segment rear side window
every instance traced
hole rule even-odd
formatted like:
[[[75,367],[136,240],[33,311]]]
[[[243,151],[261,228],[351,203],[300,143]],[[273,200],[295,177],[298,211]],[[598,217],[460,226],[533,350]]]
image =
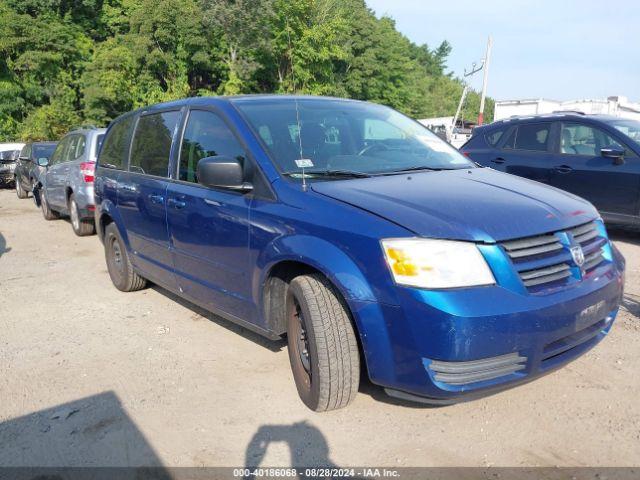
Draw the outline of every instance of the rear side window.
[[[490,131],[485,134],[485,139],[488,145],[495,147],[498,143],[502,137],[506,130],[506,128],[501,128],[499,129]]]
[[[126,165],[126,160],[128,155],[130,138],[135,116],[132,115],[123,119],[112,125],[105,140],[103,146],[99,152],[99,164],[104,167],[121,170],[125,169]]]
[[[233,133],[219,116],[212,112],[199,110],[192,110],[189,115],[181,147],[179,173],[179,180],[197,183],[197,162],[202,158],[221,155],[238,159],[244,166],[245,152]]]
[[[173,135],[180,116],[180,111],[166,112],[141,116],[137,125],[132,144],[129,170],[133,172],[156,176],[167,177]]]
[[[513,149],[533,151],[547,151],[550,131],[550,124],[546,123],[534,123],[530,124],[523,124],[519,125],[514,129],[502,148],[509,149]]]

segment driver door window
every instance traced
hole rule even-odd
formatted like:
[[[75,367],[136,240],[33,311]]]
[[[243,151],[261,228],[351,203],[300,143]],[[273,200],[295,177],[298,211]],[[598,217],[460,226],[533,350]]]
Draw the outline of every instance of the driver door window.
[[[201,110],[192,110],[189,115],[181,147],[179,167],[179,180],[197,183],[197,164],[202,158],[214,156],[224,156],[238,159],[246,168],[245,161],[246,153],[230,129],[218,115],[212,112]]]
[[[606,148],[613,148],[620,149],[625,151],[625,156],[629,156],[633,155],[628,149],[602,130],[587,125],[575,123],[563,123],[561,128],[560,147],[560,153],[566,155],[580,155],[593,157],[600,156],[601,149]]]

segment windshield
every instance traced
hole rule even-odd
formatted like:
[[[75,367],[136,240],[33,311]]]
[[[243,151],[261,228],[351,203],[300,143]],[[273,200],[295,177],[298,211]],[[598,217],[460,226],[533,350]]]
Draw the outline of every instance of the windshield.
[[[6,150],[0,152],[0,160],[16,160],[18,157],[21,150]]]
[[[49,159],[55,149],[56,144],[48,144],[44,145],[33,145],[33,158],[37,159],[41,158],[45,158]]]
[[[283,173],[295,178],[301,178],[303,167],[310,178],[324,176],[328,173],[357,176],[393,173],[410,170],[431,170],[471,168],[476,166],[425,127],[390,108],[366,103],[326,99],[313,99],[274,98],[270,99],[238,99],[234,103],[244,115],[265,144],[272,159]]]
[[[615,128],[626,135],[633,140],[638,143],[640,143],[640,122],[632,120],[615,120],[608,123]]]

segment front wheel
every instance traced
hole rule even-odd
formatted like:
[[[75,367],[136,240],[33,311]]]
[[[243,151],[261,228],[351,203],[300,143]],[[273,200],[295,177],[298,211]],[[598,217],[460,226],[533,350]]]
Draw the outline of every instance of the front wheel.
[[[47,220],[54,220],[60,217],[59,213],[51,209],[47,200],[46,197],[45,189],[41,187],[40,191],[40,201],[43,217]]]
[[[289,285],[286,302],[288,347],[290,363],[298,392],[301,399],[313,411],[326,411],[345,407],[354,399],[359,387],[360,367],[358,347],[355,334],[347,308],[340,294],[326,278],[318,273],[294,278]]]
[[[15,180],[15,186],[17,197],[20,199],[26,199],[28,196],[28,192],[24,190],[24,189],[21,184],[21,180],[20,179],[16,177]]]
[[[76,235],[81,236],[93,235],[95,232],[95,225],[93,220],[82,219],[80,215],[74,193],[69,198],[69,210],[72,227],[73,230]]]

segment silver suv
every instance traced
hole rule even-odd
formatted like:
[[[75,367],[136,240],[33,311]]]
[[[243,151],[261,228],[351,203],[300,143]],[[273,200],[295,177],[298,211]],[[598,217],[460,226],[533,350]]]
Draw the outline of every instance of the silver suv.
[[[46,171],[40,178],[40,184],[36,194],[46,220],[56,219],[63,215],[69,215],[74,233],[80,236],[95,234],[95,227],[93,218],[95,209],[94,196],[94,179],[95,163],[106,129],[100,129],[93,127],[85,127],[71,131],[60,141],[51,157],[48,161],[44,158],[38,160],[39,165],[46,167]]]

